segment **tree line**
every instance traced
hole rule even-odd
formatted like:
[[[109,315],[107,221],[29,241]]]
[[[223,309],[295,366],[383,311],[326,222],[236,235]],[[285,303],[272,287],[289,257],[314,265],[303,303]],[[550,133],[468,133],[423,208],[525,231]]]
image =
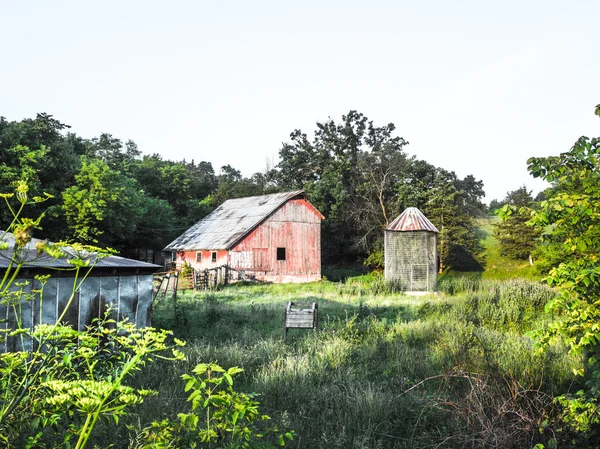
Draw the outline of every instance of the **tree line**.
[[[76,135],[68,126],[48,114],[40,113],[34,118],[11,122],[0,116],[0,188],[8,193],[19,179],[27,182],[32,196],[47,193],[53,197],[45,206],[45,215],[42,236],[54,240],[73,240],[115,248],[128,255],[141,248],[159,250],[188,227],[228,199],[298,189],[306,190],[309,199],[326,217],[323,226],[323,263],[364,261],[373,268],[381,267],[383,262],[383,229],[404,209],[411,206],[420,208],[440,230],[439,247],[441,266],[469,270],[480,268],[482,250],[475,228],[474,219],[485,213],[483,183],[470,175],[462,179],[452,172],[410,155],[404,149],[409,143],[397,134],[393,123],[378,127],[362,113],[351,111],[337,121],[330,119],[317,125],[311,136],[301,130],[294,130],[280,148],[277,165],[247,177],[231,165],[222,166],[217,173],[208,161],[170,161],[158,154],[144,155],[132,140],[124,141],[108,133],[89,139]],[[2,226],[8,226],[10,216],[0,216]]]

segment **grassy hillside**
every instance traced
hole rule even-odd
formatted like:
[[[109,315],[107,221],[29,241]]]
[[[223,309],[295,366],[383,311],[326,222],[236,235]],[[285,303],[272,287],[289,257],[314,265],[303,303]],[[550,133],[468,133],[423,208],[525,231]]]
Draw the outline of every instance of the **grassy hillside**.
[[[485,261],[484,265],[485,269],[483,272],[472,272],[468,273],[452,271],[452,269],[442,277],[467,277],[494,280],[505,280],[518,278],[527,279],[534,281],[541,280],[542,276],[537,271],[535,266],[531,266],[528,260],[524,261],[511,259],[500,254],[500,244],[493,234],[493,224],[498,222],[499,218],[494,216],[482,218],[477,221],[478,227],[485,249],[484,257]]]

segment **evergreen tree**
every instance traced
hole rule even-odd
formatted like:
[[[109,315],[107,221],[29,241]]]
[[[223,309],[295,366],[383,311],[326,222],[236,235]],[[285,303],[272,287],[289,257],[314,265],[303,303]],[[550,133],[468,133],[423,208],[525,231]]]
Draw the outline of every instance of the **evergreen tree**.
[[[471,194],[461,189],[465,183],[457,178],[455,173],[438,168],[435,177],[432,188],[429,192],[429,201],[423,206],[425,214],[440,232],[438,236],[438,254],[440,261],[439,266],[441,271],[448,267],[461,271],[483,271],[483,248],[476,230],[475,219],[469,212],[473,210],[464,199]]]
[[[530,208],[535,204],[530,190],[523,186],[514,191],[508,192],[503,204],[502,208],[497,211],[502,221],[495,225],[494,235],[500,243],[500,251],[501,255],[514,259],[523,260],[529,259],[538,244],[541,233],[541,227],[530,225],[531,213]]]

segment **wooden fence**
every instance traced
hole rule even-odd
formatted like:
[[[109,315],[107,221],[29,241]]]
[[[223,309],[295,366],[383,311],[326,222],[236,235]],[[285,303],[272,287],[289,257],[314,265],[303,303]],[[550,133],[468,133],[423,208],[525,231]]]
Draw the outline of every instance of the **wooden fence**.
[[[187,276],[180,272],[175,270],[161,273],[155,273],[154,278],[154,298],[164,298],[168,296],[176,299],[177,291],[186,290],[209,290],[217,288],[218,286],[240,281],[254,280],[254,275],[241,270],[235,270],[225,265],[213,268],[201,270],[192,270],[191,274]]]

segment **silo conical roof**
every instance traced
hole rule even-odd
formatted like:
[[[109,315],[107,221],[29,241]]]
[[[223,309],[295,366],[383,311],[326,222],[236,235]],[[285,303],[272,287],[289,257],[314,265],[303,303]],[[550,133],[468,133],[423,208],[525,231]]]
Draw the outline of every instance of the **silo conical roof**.
[[[391,231],[427,231],[436,233],[440,233],[438,230],[417,207],[410,207],[405,210],[394,220],[389,224],[386,230]]]

